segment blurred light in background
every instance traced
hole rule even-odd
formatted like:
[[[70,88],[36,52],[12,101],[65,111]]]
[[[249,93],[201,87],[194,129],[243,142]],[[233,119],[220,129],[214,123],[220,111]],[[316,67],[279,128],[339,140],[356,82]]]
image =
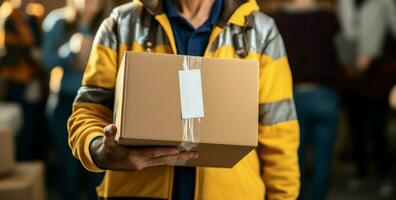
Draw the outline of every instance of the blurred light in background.
[[[45,9],[43,5],[39,3],[28,3],[26,7],[26,12],[28,15],[37,16],[35,17],[40,17],[44,15],[45,11]]]
[[[5,2],[4,1],[2,5],[1,3],[0,12],[0,16],[1,18],[5,18],[9,16],[12,12],[13,8],[13,6],[10,2],[6,1]]]
[[[2,52],[5,51],[5,31],[3,27],[4,27],[5,19],[12,13],[13,9],[13,7],[11,3],[7,1],[5,1],[0,7],[0,56],[6,52]]]
[[[12,0],[9,2],[11,2],[14,8],[19,8],[21,6],[22,2],[22,0]]]
[[[53,68],[50,73],[50,80],[49,85],[51,93],[53,93],[57,94],[59,92],[62,78],[63,76],[63,68],[59,66],[58,66],[54,68]]]

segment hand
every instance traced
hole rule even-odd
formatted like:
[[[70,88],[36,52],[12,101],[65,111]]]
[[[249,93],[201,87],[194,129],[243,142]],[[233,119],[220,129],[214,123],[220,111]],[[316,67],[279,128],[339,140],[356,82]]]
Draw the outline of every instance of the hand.
[[[361,73],[362,73],[366,72],[369,67],[370,66],[372,61],[371,57],[362,55],[363,56],[359,56],[356,61],[356,69]]]
[[[396,110],[396,84],[392,89],[389,96],[389,102],[392,109]]]
[[[83,46],[83,42],[84,38],[83,34],[79,33],[74,33],[71,38],[69,42],[70,48],[71,51],[76,54],[80,52]]]
[[[104,128],[104,137],[98,137],[90,144],[90,150],[94,163],[100,168],[106,170],[141,170],[148,167],[167,165],[173,165],[179,161],[186,161],[190,159],[194,159],[198,157],[198,153],[194,152],[180,152],[177,148],[173,147],[126,147],[116,144],[115,137],[117,130],[116,125],[109,125]]]
[[[69,42],[70,48],[73,53],[78,54],[84,54],[85,57],[89,56],[90,51],[93,43],[93,37],[89,35],[87,35],[80,33],[74,33],[71,38]]]

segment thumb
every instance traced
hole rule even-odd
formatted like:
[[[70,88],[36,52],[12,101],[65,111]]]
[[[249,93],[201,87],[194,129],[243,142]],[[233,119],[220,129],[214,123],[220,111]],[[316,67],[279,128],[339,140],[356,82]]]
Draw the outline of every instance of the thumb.
[[[115,138],[117,131],[117,127],[113,124],[109,124],[111,125],[107,125],[104,129],[104,136],[105,134],[104,140],[104,144],[106,145],[110,145],[110,146],[114,144],[115,144]]]

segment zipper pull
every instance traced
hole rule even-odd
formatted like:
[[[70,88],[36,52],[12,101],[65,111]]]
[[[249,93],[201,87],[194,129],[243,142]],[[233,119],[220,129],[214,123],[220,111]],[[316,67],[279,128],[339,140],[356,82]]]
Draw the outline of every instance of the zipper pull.
[[[248,54],[249,48],[248,49],[249,44],[247,40],[247,31],[252,28],[252,15],[251,17],[250,15],[245,17],[245,23],[240,32],[239,33],[235,33],[232,38],[233,40],[235,50],[237,55],[241,58],[245,58]]]
[[[240,33],[237,33],[233,35],[233,40],[234,46],[236,53],[239,57],[244,58],[248,55],[247,42],[247,37],[245,35],[245,31],[241,31]]]

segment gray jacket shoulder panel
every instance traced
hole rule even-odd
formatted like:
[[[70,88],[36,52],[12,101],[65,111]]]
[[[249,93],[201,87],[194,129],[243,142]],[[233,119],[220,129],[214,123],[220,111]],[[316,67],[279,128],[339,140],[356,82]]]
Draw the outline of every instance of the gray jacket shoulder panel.
[[[260,11],[256,11],[252,13],[253,16],[254,30],[258,36],[256,42],[260,44],[255,44],[260,48],[261,53],[270,56],[274,60],[278,59],[286,55],[286,51],[285,49],[283,40],[276,26],[274,19]]]
[[[119,44],[131,45],[134,42],[143,42],[144,35],[147,35],[148,29],[144,24],[149,24],[148,20],[153,17],[148,15],[146,11],[145,13],[142,5],[134,2],[132,2],[117,7],[114,9],[109,17],[105,19],[98,31],[95,41],[95,43],[104,45],[113,49],[116,50]]]
[[[281,57],[286,55],[282,39],[279,34],[278,30],[273,19],[263,13],[258,11],[253,11],[249,17],[249,24],[248,24],[251,28],[246,31],[247,43],[247,50],[250,52],[254,52],[258,54],[265,54],[269,56],[275,60]],[[213,53],[217,49],[227,45],[232,46],[234,45],[233,36],[235,34],[241,33],[243,31],[243,27],[237,25],[231,24],[227,24],[216,40],[211,45],[210,49]]]
[[[114,9],[110,17],[105,20],[98,32],[95,42],[117,50],[119,44],[130,46],[134,43],[143,44],[148,39],[150,27],[152,27],[151,23],[156,23],[153,16],[149,12],[144,9],[143,5],[135,2],[125,4]],[[282,40],[276,27],[274,20],[270,17],[259,11],[256,11],[251,14],[251,29],[247,30],[246,34],[249,52],[255,52],[259,54],[265,54],[269,56],[274,60],[286,55]],[[227,24],[224,28],[215,41],[211,44],[210,49],[212,51],[227,45],[234,45],[233,35],[241,32],[243,27],[231,24]],[[169,44],[161,30],[160,25],[156,24],[155,26],[159,26],[158,32],[155,37],[155,44]]]
[[[119,6],[115,8],[114,8],[112,13],[114,17],[115,17],[117,21],[123,19],[130,19],[139,15],[143,9],[143,6],[140,4],[134,2],[130,2]]]
[[[275,37],[279,33],[276,27],[274,19],[260,11],[256,11],[252,13],[253,19],[253,25],[254,29],[260,33],[265,41],[270,40]]]

